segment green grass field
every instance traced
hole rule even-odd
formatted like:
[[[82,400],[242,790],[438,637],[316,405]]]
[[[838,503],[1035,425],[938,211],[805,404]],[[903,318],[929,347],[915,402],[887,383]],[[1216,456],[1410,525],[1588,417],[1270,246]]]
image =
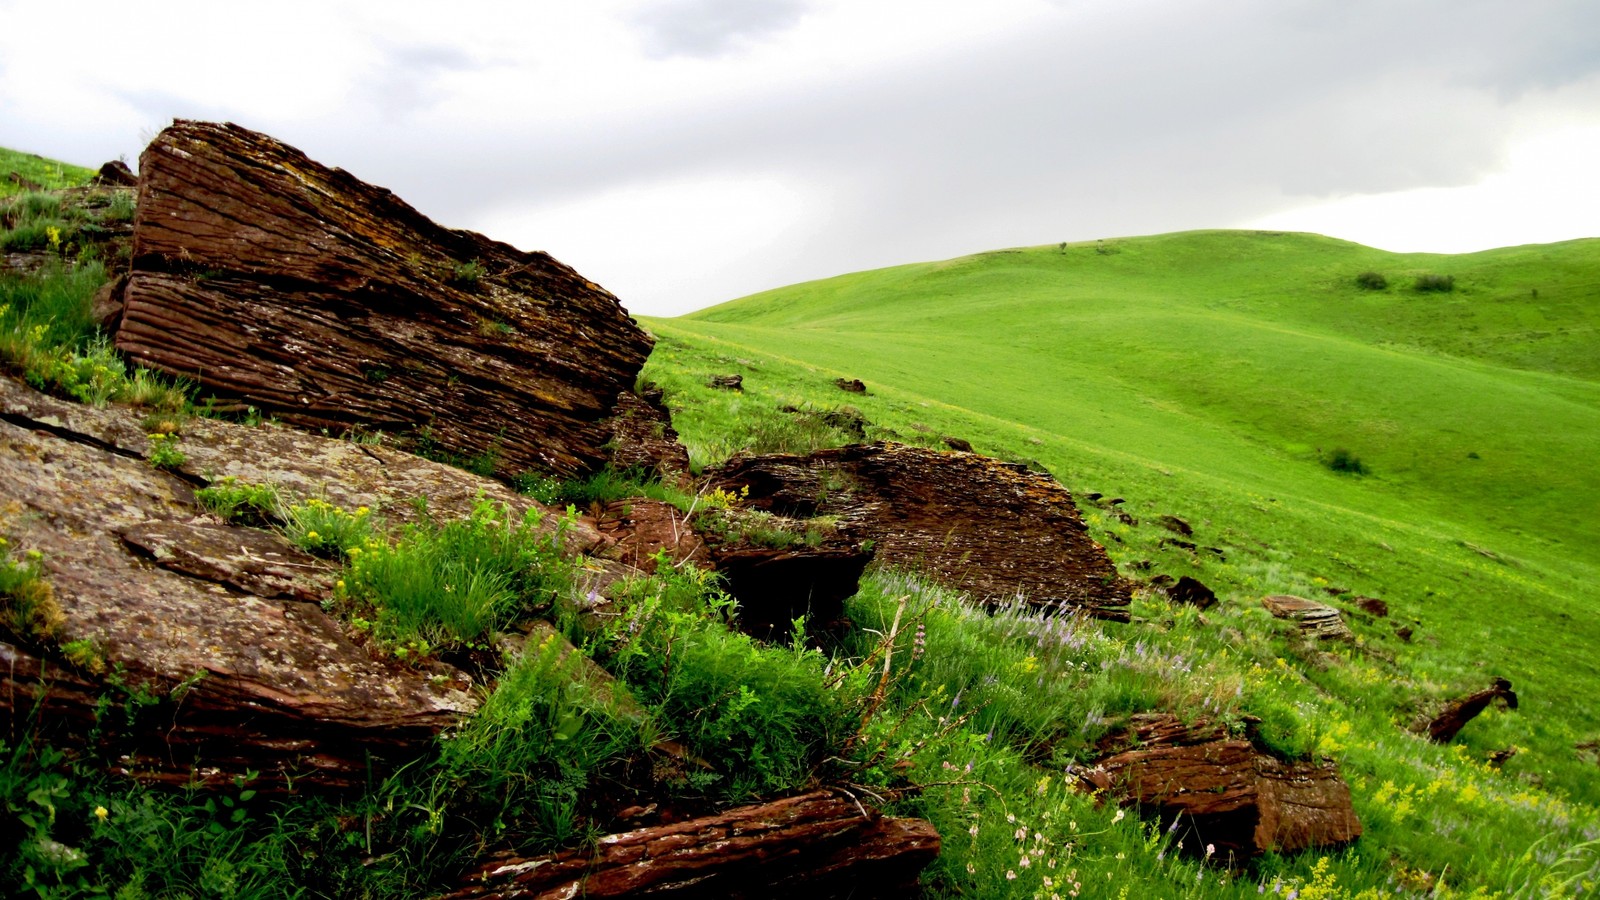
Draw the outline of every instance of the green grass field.
[[[0,147],[0,198],[28,192],[26,187],[8,177],[12,172],[48,190],[86,185],[95,174],[95,170],[43,158],[37,155],[21,152]]]
[[[1386,599],[1394,618],[1358,624],[1362,645],[1340,661],[1290,656],[1291,665],[1314,687],[1298,710],[1324,750],[1342,760],[1370,826],[1363,852],[1420,864],[1438,833],[1383,818],[1397,791],[1428,779],[1398,760],[1420,750],[1402,727],[1432,704],[1479,689],[1497,674],[1512,679],[1523,702],[1518,712],[1485,714],[1457,739],[1464,759],[1513,745],[1520,751],[1495,777],[1509,795],[1525,790],[1573,806],[1595,839],[1600,773],[1576,745],[1600,737],[1600,623],[1600,524],[1600,239],[1451,256],[1391,253],[1303,233],[1195,232],[1084,244],[1017,249],[848,275],[757,294],[678,319],[645,321],[661,340],[644,376],[661,382],[697,463],[739,449],[722,435],[779,404],[852,405],[878,426],[873,434],[922,441],[945,434],[968,438],[981,453],[1042,462],[1074,491],[1120,496],[1141,524],[1133,528],[1082,502],[1086,517],[1125,573],[1193,574],[1217,590],[1228,610],[1220,618],[1261,643],[1273,632],[1257,601],[1266,592],[1322,596],[1337,589]],[[1541,832],[1487,806],[1444,831],[1474,830],[1510,859]],[[1160,546],[1159,514],[1180,515],[1227,558]],[[702,388],[707,374],[743,373],[742,397]],[[1337,473],[1324,464],[1338,448],[1361,460],[1368,474]],[[1454,276],[1450,292],[1418,292],[1412,283],[1426,273]],[[831,382],[838,377],[863,379],[870,395],[842,394]],[[1387,289],[1363,290],[1354,277],[1369,270],[1385,275]],[[1151,626],[1106,626],[1130,641]],[[1393,635],[1400,623],[1416,630],[1410,643]]]

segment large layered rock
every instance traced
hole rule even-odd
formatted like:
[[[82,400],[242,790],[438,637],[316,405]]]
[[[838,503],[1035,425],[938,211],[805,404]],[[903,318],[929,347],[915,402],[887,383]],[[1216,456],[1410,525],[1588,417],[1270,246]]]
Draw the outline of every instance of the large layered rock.
[[[1186,850],[1199,854],[1209,845],[1219,860],[1242,860],[1269,851],[1290,853],[1313,847],[1334,848],[1353,842],[1363,831],[1351,804],[1350,791],[1333,762],[1288,762],[1258,750],[1250,741],[1229,737],[1222,728],[1205,722],[1188,725],[1171,714],[1135,715],[1128,729],[1101,744],[1110,751],[1081,776],[1090,788],[1106,792],[1178,829],[1177,839]],[[1132,744],[1128,749],[1116,751],[1117,744]]]
[[[1020,597],[1034,605],[1084,610],[1098,617],[1126,621],[1129,589],[1102,548],[1090,538],[1068,491],[1047,474],[976,454],[938,451],[883,442],[820,451],[809,456],[782,455],[736,458],[709,475],[712,484],[737,493],[749,488],[747,506],[794,517],[837,516],[837,529],[852,539],[873,541],[879,561],[927,570],[984,602],[1001,603]]]
[[[510,900],[514,898],[615,898],[645,896],[742,898],[757,900],[852,898],[860,900],[914,896],[919,871],[938,855],[940,836],[927,821],[884,817],[851,799],[825,790],[766,803],[733,809],[716,815],[601,837],[593,846],[530,858],[503,857],[474,869],[448,900]]]
[[[621,391],[631,386],[653,343],[610,294],[544,253],[526,253],[471,232],[441,228],[389,192],[319,163],[267,136],[228,124],[179,121],[159,134],[141,157],[132,272],[124,290],[114,344],[137,361],[198,381],[203,389],[302,427],[343,431],[357,427],[401,435],[438,454],[488,462],[502,475],[531,469],[561,475],[574,475],[602,464],[609,430],[604,423]]]
[[[530,505],[495,482],[406,454],[275,428],[191,420],[178,442],[189,458],[178,472],[159,471],[146,461],[151,445],[137,414],[125,409],[98,410],[48,397],[0,377],[0,529],[20,552],[36,551],[56,608],[38,619],[41,628],[0,638],[0,718],[17,723],[29,716],[48,740],[69,747],[95,735],[130,774],[156,782],[225,781],[255,771],[261,788],[360,789],[373,774],[431,751],[434,736],[475,708],[481,685],[463,671],[438,662],[414,668],[375,657],[318,604],[329,595],[336,572],[267,531],[223,525],[196,508],[191,487],[223,473],[277,485],[291,495],[371,508],[396,520],[418,514],[413,497],[428,496],[434,517],[464,516],[480,500]],[[590,525],[566,529],[569,551],[587,549],[603,539]]]

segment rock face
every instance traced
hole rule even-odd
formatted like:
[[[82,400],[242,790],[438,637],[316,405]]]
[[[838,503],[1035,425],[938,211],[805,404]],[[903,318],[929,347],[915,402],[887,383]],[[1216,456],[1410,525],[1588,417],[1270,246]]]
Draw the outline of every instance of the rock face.
[[[1317,640],[1352,640],[1353,635],[1337,608],[1300,597],[1289,595],[1268,595],[1261,599],[1263,607],[1276,618],[1287,619],[1296,622],[1302,634],[1309,638]]]
[[[476,707],[478,685],[466,673],[440,662],[415,669],[375,658],[320,607],[336,577],[330,568],[269,532],[223,525],[196,507],[191,487],[226,473],[349,507],[365,505],[397,522],[417,513],[411,497],[428,495],[434,517],[464,516],[480,498],[530,505],[494,481],[381,447],[367,447],[278,428],[196,420],[186,424],[178,444],[190,456],[177,473],[157,470],[146,461],[150,443],[136,413],[121,409],[98,410],[49,398],[8,379],[0,379],[0,529],[19,550],[37,550],[58,609],[49,635],[15,635],[0,644],[0,714],[9,720],[35,714],[32,698],[41,691],[37,725],[54,742],[70,747],[90,734],[101,698],[135,709],[126,728],[112,721],[98,733],[131,774],[156,783],[224,782],[252,770],[261,774],[257,789],[338,790],[361,788],[375,772],[430,752],[434,735]],[[598,531],[580,524],[568,529],[569,550],[586,549],[601,541]]]
[[[1231,738],[1219,727],[1203,723],[1189,726],[1170,714],[1135,715],[1127,731],[1101,743],[1105,748],[1132,741],[1134,748],[1108,754],[1081,776],[1089,788],[1109,793],[1166,823],[1176,822],[1183,849],[1196,854],[1211,844],[1219,861],[1242,860],[1269,851],[1289,853],[1313,847],[1334,848],[1353,842],[1363,831],[1351,805],[1350,792],[1334,763],[1286,762],[1256,749],[1249,741]]]
[[[611,433],[609,463],[619,471],[636,470],[670,481],[684,481],[690,470],[690,460],[687,450],[678,440],[678,434],[671,424],[670,413],[663,404],[661,391],[657,388],[637,394],[628,390],[619,395],[609,422]]]
[[[616,298],[545,254],[522,252],[474,233],[441,228],[387,191],[312,161],[294,148],[237,126],[180,120],[157,136],[141,157],[132,269],[124,294],[114,345],[137,361],[196,381],[205,390],[298,426],[342,432],[356,427],[405,436],[423,450],[490,463],[502,475],[531,469],[570,477],[604,462],[605,418],[644,362],[653,340],[626,315]]]
[[[915,895],[918,872],[939,854],[940,836],[927,821],[884,817],[846,797],[820,791],[769,803],[733,809],[717,815],[602,837],[592,849],[569,850],[534,858],[502,858],[480,866],[466,877],[462,888],[445,896],[451,900],[509,900],[513,898],[610,898],[648,896],[741,898],[756,900],[851,898],[897,898]]]
[[[1033,605],[1084,610],[1099,617],[1126,622],[1130,591],[1101,547],[1090,539],[1068,491],[1048,475],[1032,472],[1022,466],[972,454],[950,453],[882,442],[821,451],[805,457],[784,455],[734,459],[709,475],[710,483],[738,493],[748,486],[747,506],[803,519],[820,515],[836,517],[839,531],[853,540],[873,540],[878,559],[892,564],[923,568],[986,603],[1004,603],[1020,596]]]

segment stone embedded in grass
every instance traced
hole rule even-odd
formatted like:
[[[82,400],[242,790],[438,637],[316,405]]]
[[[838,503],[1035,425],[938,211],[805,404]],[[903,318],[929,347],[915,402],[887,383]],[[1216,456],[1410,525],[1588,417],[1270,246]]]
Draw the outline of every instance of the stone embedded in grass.
[[[1166,592],[1169,601],[1181,604],[1192,605],[1202,610],[1207,609],[1217,604],[1218,599],[1215,593],[1203,583],[1193,577],[1185,575],[1180,577]]]
[[[1297,623],[1301,633],[1310,638],[1321,640],[1349,640],[1354,637],[1337,608],[1293,595],[1269,595],[1262,598],[1262,605],[1276,618],[1292,620]]]

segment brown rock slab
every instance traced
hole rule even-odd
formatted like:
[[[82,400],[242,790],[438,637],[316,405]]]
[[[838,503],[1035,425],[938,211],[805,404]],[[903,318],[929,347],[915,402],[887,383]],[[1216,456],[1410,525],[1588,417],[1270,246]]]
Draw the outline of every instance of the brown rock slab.
[[[928,821],[885,817],[847,797],[819,791],[768,803],[736,808],[714,815],[602,837],[591,847],[527,858],[509,856],[485,862],[466,875],[461,888],[445,896],[446,900],[510,900],[514,898],[615,898],[645,896],[711,897],[753,900],[852,898],[895,898],[915,895],[919,871],[937,856],[941,839]]]
[[[634,498],[614,502],[607,505],[597,520],[598,531],[611,543],[602,553],[606,558],[617,560],[643,572],[654,573],[656,565],[655,556],[663,551],[668,561],[674,565],[689,564],[709,568],[711,563],[705,543],[677,508],[667,502],[641,498]]]
[[[93,179],[94,184],[102,186],[122,186],[129,187],[137,185],[137,178],[128,165],[121,160],[111,160],[102,165]]]
[[[1207,845],[1215,847],[1214,858],[1222,861],[1247,859],[1269,851],[1292,853],[1311,848],[1336,848],[1353,842],[1363,831],[1351,804],[1350,791],[1333,762],[1288,762],[1260,751],[1250,741],[1229,737],[1220,727],[1204,722],[1189,725],[1171,714],[1136,714],[1127,730],[1101,743],[1110,750],[1117,743],[1133,743],[1133,748],[1106,754],[1081,776],[1087,787],[1110,794],[1165,823],[1178,822],[1179,840],[1186,851],[1201,855]]]
[[[736,374],[712,375],[707,383],[709,387],[727,390],[742,391],[742,375]]]
[[[1498,701],[1506,709],[1517,709],[1518,699],[1509,680],[1497,677],[1489,688],[1448,704],[1442,712],[1426,723],[1425,729],[1429,739],[1437,743],[1449,743],[1462,728],[1486,709],[1490,704]]]
[[[844,392],[866,394],[866,387],[863,381],[859,379],[846,379],[842,377],[834,380],[834,385]]]
[[[441,228],[389,192],[317,163],[280,141],[230,124],[181,121],[162,131],[141,156],[132,268],[115,346],[136,361],[197,381],[204,390],[300,427],[341,432],[358,427],[397,435],[437,453],[489,461],[501,475],[533,470],[570,477],[604,463],[605,418],[642,365],[653,340],[629,318],[616,298],[544,253],[526,253],[471,232]]]
[[[710,484],[737,492],[749,487],[748,506],[800,519],[820,515],[836,517],[838,532],[854,540],[873,540],[879,561],[921,569],[989,604],[1005,603],[1020,597],[1037,606],[1081,609],[1101,618],[1126,621],[1130,592],[1101,546],[1091,540],[1068,491],[1049,475],[981,455],[945,452],[885,442],[819,451],[808,456],[780,455],[734,459],[708,475]]]
[[[1305,636],[1318,640],[1352,640],[1353,635],[1337,608],[1315,601],[1291,595],[1267,595],[1261,599],[1262,606],[1276,618],[1294,621]]]
[[[1388,604],[1383,599],[1365,596],[1357,596],[1352,600],[1358,608],[1364,612],[1377,618],[1387,618],[1390,612]]]

